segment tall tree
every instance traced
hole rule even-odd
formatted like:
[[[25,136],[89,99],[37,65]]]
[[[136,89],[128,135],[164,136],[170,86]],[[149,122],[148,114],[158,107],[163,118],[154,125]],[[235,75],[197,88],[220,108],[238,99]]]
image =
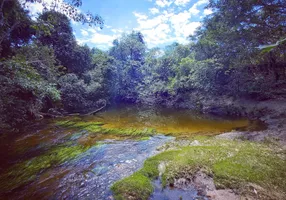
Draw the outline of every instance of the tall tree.
[[[79,74],[81,74],[91,68],[91,54],[90,49],[86,46],[79,46],[76,41],[72,31],[71,23],[67,16],[61,13],[54,11],[45,12],[39,16],[39,20],[40,24],[48,24],[48,31],[40,31],[38,36],[38,40],[43,44],[49,46],[54,49],[57,58],[60,62],[60,64],[67,68],[68,72]]]
[[[98,25],[102,28],[104,23],[102,18],[99,15],[93,14],[90,12],[85,13],[78,11],[78,7],[82,6],[82,0],[22,0],[21,3],[22,1],[24,7],[29,3],[41,3],[46,11],[48,10],[61,12],[67,16],[71,19],[77,22],[81,22],[81,23],[90,25],[90,26],[94,25]]]
[[[209,17],[205,19],[203,25],[197,34],[197,45],[194,46],[202,53],[206,55],[201,58],[217,58],[227,66],[232,66],[257,62],[258,61],[256,55],[259,53],[256,47],[262,44],[271,44],[281,39],[285,38],[286,26],[286,0],[229,0],[211,0],[208,8],[213,9],[215,12]]]
[[[18,47],[29,41],[31,37],[34,32],[31,27],[32,21],[28,15],[28,12],[23,9],[17,0],[1,0],[0,3],[0,57],[6,57],[11,55],[12,51],[11,46]]]

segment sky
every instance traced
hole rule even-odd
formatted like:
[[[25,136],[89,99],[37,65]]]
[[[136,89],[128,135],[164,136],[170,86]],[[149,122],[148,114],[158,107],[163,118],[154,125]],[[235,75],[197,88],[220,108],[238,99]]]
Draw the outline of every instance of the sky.
[[[72,22],[74,34],[79,44],[86,44],[91,47],[95,47],[104,50],[109,49],[112,45],[113,40],[120,37],[124,33],[130,33],[132,30],[139,31],[143,34],[148,48],[161,47],[161,48],[174,42],[178,42],[184,44],[188,42],[187,37],[195,32],[196,28],[200,26],[203,18],[207,15],[212,14],[211,10],[205,8],[209,1],[210,0],[83,0],[83,4],[80,10],[84,12],[89,11],[92,13],[100,15],[104,20],[104,25],[103,29],[96,27],[90,27],[87,25],[83,25],[80,23]],[[31,13],[35,15],[36,13],[41,12],[41,6],[36,4],[30,6]],[[49,2],[50,0],[45,0]]]

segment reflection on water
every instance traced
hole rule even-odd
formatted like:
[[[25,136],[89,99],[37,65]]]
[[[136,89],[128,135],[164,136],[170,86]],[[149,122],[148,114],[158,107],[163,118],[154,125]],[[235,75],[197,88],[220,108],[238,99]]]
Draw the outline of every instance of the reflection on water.
[[[208,116],[193,112],[189,110],[169,109],[151,108],[149,107],[145,108],[133,106],[123,106],[114,108],[104,112],[100,113],[94,117],[88,117],[92,120],[98,121],[102,121],[106,124],[102,127],[111,128],[118,128],[125,129],[132,128],[136,129],[149,128],[154,128],[157,132],[166,134],[170,133],[177,134],[187,134],[196,133],[215,134],[223,132],[230,131],[234,129],[246,127],[249,125],[249,121],[246,119],[235,119],[230,117],[220,118],[212,116]]]

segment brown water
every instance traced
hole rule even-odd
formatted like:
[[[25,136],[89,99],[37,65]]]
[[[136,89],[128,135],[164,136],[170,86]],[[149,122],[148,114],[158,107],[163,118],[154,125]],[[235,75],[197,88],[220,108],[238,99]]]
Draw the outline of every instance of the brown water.
[[[164,108],[153,108],[149,107],[145,108],[133,106],[120,106],[98,114],[98,115],[89,117],[88,120],[95,121],[102,121],[105,123],[102,127],[108,128],[112,128],[125,129],[132,128],[136,129],[149,128],[155,129],[157,132],[165,134],[185,135],[204,134],[216,134],[233,130],[237,129],[246,128],[253,124],[249,120],[245,119],[239,119],[231,117],[220,117],[200,114],[189,110],[185,110]]]
[[[149,157],[157,153],[157,147],[174,138],[161,136],[155,136],[143,141],[127,140],[129,138],[122,138],[125,140],[116,141],[117,137],[110,134],[104,134],[98,133],[95,135],[86,131],[60,127],[55,124],[55,120],[43,120],[26,132],[17,134],[0,134],[0,199],[105,199],[110,198],[111,194],[109,187],[116,181],[130,175],[142,167],[145,160]],[[140,108],[135,106],[120,106],[120,107],[109,109],[94,116],[80,117],[81,121],[86,121],[103,122],[103,127],[123,130],[153,128],[157,133],[170,134],[177,136],[189,136],[201,134],[212,135],[236,129],[244,129],[254,124],[246,119],[234,119],[230,117],[221,118],[203,115],[185,110],[144,108]],[[73,152],[73,148],[80,152],[75,157],[69,157]],[[255,128],[259,128],[260,124],[255,124]]]

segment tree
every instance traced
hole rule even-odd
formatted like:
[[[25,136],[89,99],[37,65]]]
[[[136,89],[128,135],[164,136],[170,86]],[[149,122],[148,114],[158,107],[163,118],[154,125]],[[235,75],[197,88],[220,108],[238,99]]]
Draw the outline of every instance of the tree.
[[[45,106],[45,100],[48,99],[52,102],[60,101],[60,95],[56,85],[57,68],[55,66],[55,58],[52,50],[47,47],[42,46],[38,44],[34,44],[29,46],[25,46],[17,50],[15,55],[11,59],[0,62],[0,81],[1,85],[0,90],[1,95],[0,98],[0,128],[11,131],[20,129],[23,124],[27,124],[29,120],[40,117],[39,111]]]
[[[72,31],[72,27],[71,26],[70,21],[67,16],[61,13],[53,11],[43,12],[39,17],[38,23],[43,24],[47,24],[48,31],[44,30],[43,32],[40,28],[38,35],[38,40],[44,45],[46,45],[54,49],[55,54],[57,58],[60,62],[59,64],[63,65],[67,70],[67,72],[79,74],[80,75],[91,68],[91,53],[89,47],[85,46],[79,46],[76,41]]]
[[[144,60],[144,56],[146,48],[146,47],[142,33],[133,31],[131,34],[125,34],[120,38],[120,42],[119,40],[114,40],[113,42],[114,46],[112,47],[109,54],[119,60],[125,61],[132,60],[141,62]]]
[[[197,32],[196,39],[197,43],[195,46],[199,56],[200,53],[204,54],[201,59],[210,58],[215,58],[220,60],[226,66],[232,66],[245,65],[249,63],[257,63],[261,61],[258,55],[259,53],[255,47],[256,47],[262,44],[271,44],[281,39],[285,38],[286,26],[286,15],[285,11],[286,7],[286,0],[263,0],[259,1],[253,0],[231,0],[227,1],[221,0],[211,0],[208,8],[213,9],[215,12],[209,17],[205,19],[202,28]],[[279,56],[272,57],[271,59],[277,60]]]
[[[55,0],[50,1],[44,0],[23,0],[23,4],[24,8],[28,3],[41,3],[46,11],[48,11],[47,10],[60,12],[64,14],[71,19],[77,22],[82,22],[80,23],[91,25],[89,26],[95,25],[99,25],[102,29],[104,23],[102,18],[98,15],[95,15],[89,12],[85,13],[79,12],[78,7],[82,6],[82,0],[63,0],[65,1]]]
[[[21,46],[29,41],[34,32],[31,26],[33,22],[28,15],[28,12],[23,9],[19,4],[18,0],[2,0],[0,3],[0,57],[7,57],[13,54],[11,46],[17,47]]]
[[[139,32],[134,31],[129,34],[125,34],[118,40],[113,41],[114,46],[110,50],[108,54],[118,60],[117,68],[118,76],[118,87],[119,92],[118,99],[123,100],[134,102],[136,101],[138,94],[136,88],[143,79],[142,70],[142,66],[144,63],[144,59],[146,48],[143,35]]]

